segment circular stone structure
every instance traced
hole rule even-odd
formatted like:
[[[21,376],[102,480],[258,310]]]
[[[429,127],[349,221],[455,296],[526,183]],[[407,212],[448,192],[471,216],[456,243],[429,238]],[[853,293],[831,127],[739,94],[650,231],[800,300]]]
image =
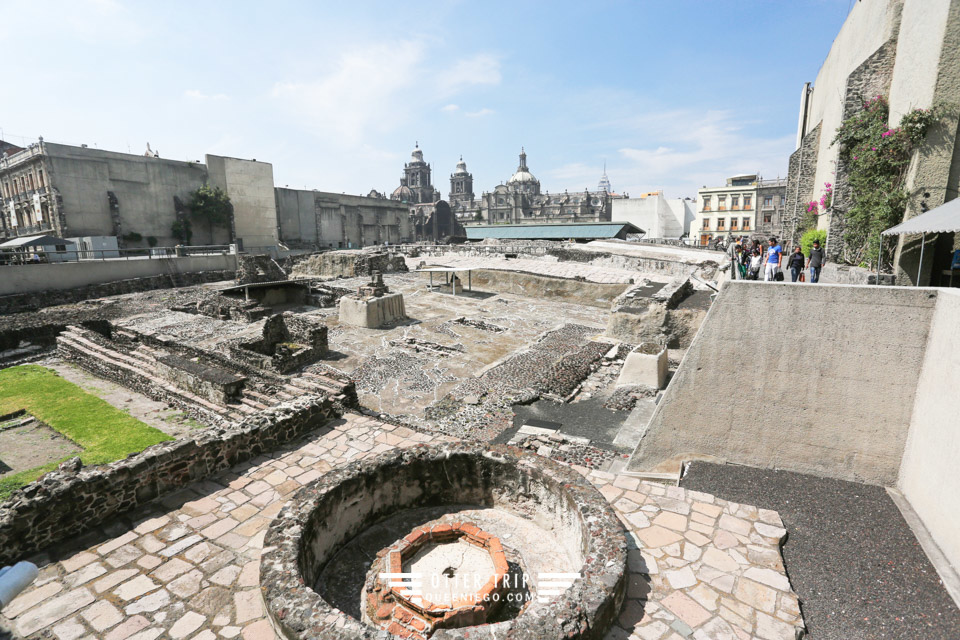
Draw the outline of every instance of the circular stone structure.
[[[530,452],[470,441],[399,449],[336,469],[299,491],[272,522],[265,537],[260,572],[261,588],[270,618],[279,636],[293,640],[384,640],[396,637],[414,637],[409,626],[380,625],[391,615],[383,606],[419,605],[420,621],[435,623],[459,606],[459,613],[416,634],[432,640],[460,640],[493,637],[514,640],[600,640],[617,615],[624,597],[627,542],[625,529],[603,496],[588,481],[571,469]],[[432,587],[424,577],[420,598],[412,598],[408,588],[396,582],[397,593],[383,574],[429,574],[438,570],[450,579],[465,567],[488,578],[474,593],[462,585],[447,592],[448,602],[422,601],[427,592],[445,591],[443,580]],[[509,618],[503,620],[494,595],[506,592],[497,582],[520,569],[530,584],[529,599]],[[341,576],[331,576],[330,568],[357,566],[356,600],[364,615],[349,615],[329,601],[344,589]],[[374,562],[351,565],[341,562],[351,548],[375,533],[394,542],[379,546]],[[549,551],[561,546],[558,564],[544,564],[539,556],[548,556]],[[410,622],[402,611],[397,617]]]

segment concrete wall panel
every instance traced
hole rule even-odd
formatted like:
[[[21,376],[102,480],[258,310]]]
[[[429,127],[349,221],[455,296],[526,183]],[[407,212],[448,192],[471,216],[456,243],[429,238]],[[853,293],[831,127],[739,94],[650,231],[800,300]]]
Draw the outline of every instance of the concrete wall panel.
[[[896,480],[914,404],[915,382],[921,371],[929,327],[937,297],[936,290],[836,285],[777,284],[736,281],[725,284],[656,410],[630,462],[630,471],[662,471],[675,469],[683,459],[711,458],[760,467],[783,469],[875,484],[892,485]]]
[[[960,476],[957,470],[957,462],[960,458],[960,431],[957,427],[957,420],[960,415],[960,331],[957,326],[960,315],[960,291],[940,290],[914,404],[912,421],[900,471],[898,486],[920,518],[938,546],[954,567],[960,567]]]
[[[71,262],[67,263],[33,264],[0,267],[0,295],[51,290],[60,290],[128,279],[168,274],[223,270],[236,270],[236,256],[219,254],[204,256],[189,256],[177,258],[165,258]]]

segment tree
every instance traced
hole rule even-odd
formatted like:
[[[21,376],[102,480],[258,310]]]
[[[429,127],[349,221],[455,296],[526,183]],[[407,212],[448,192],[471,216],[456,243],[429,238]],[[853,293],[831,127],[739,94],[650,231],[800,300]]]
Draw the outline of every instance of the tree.
[[[229,223],[233,209],[229,196],[219,187],[211,187],[205,184],[191,193],[191,200],[189,206],[192,218],[206,223],[210,234],[210,244],[214,243],[214,227],[225,225]]]

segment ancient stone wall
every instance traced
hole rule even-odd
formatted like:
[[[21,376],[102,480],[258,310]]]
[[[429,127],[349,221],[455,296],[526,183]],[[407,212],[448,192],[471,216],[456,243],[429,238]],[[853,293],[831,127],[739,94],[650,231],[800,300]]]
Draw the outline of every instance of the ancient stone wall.
[[[806,212],[807,205],[814,197],[815,180],[817,168],[817,153],[820,145],[821,123],[815,128],[804,136],[800,147],[790,156],[788,168],[788,178],[786,190],[786,203],[782,215],[783,226],[782,233],[790,244],[796,244],[799,239],[794,233]]]
[[[169,275],[162,275],[122,280],[64,290],[53,290],[0,296],[0,315],[32,311],[47,307],[73,303],[85,300],[165,288],[193,286],[199,284],[233,279],[236,272],[225,270],[177,274],[176,279]]]
[[[565,261],[585,263],[593,266],[614,268],[675,276],[687,276],[692,272],[696,272],[702,277],[713,280],[720,265],[711,261],[701,263],[640,257],[600,251],[587,251],[547,241],[529,241],[494,244],[476,244],[423,246],[410,247],[410,255],[438,257],[448,254],[464,256],[487,257],[504,257],[541,258],[552,262]]]
[[[312,255],[293,264],[293,273],[299,276],[355,277],[372,275],[375,270],[382,273],[403,272],[408,271],[403,255],[393,253],[352,250],[326,252]]]
[[[61,468],[14,492],[8,501],[0,505],[0,564],[9,564],[53,543],[80,534],[153,499],[297,439],[325,424],[336,415],[331,401],[314,396],[305,396],[249,417],[241,423],[227,428],[206,429],[191,437],[158,444],[118,462],[82,469],[65,462]]]
[[[864,108],[863,103],[878,95],[888,96],[893,73],[898,39],[894,37],[888,41],[847,76],[842,116],[843,122]],[[827,246],[828,260],[837,261],[843,254],[843,244],[842,239],[846,228],[845,221],[846,213],[852,204],[852,192],[849,185],[847,164],[838,156],[829,220],[829,232]],[[814,185],[814,198],[818,198],[823,185]]]
[[[287,279],[287,274],[281,266],[268,254],[254,255],[246,255],[240,254],[238,258],[236,277],[237,284],[248,284],[283,281]]]

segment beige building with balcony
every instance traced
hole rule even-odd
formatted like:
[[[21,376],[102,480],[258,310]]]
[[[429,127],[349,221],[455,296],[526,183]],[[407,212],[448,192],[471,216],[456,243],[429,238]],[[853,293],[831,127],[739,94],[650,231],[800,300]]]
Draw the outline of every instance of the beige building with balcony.
[[[757,174],[743,174],[728,178],[724,187],[704,187],[698,190],[696,218],[691,234],[700,246],[707,246],[714,239],[731,235],[752,235],[756,228],[756,213],[758,178]]]

